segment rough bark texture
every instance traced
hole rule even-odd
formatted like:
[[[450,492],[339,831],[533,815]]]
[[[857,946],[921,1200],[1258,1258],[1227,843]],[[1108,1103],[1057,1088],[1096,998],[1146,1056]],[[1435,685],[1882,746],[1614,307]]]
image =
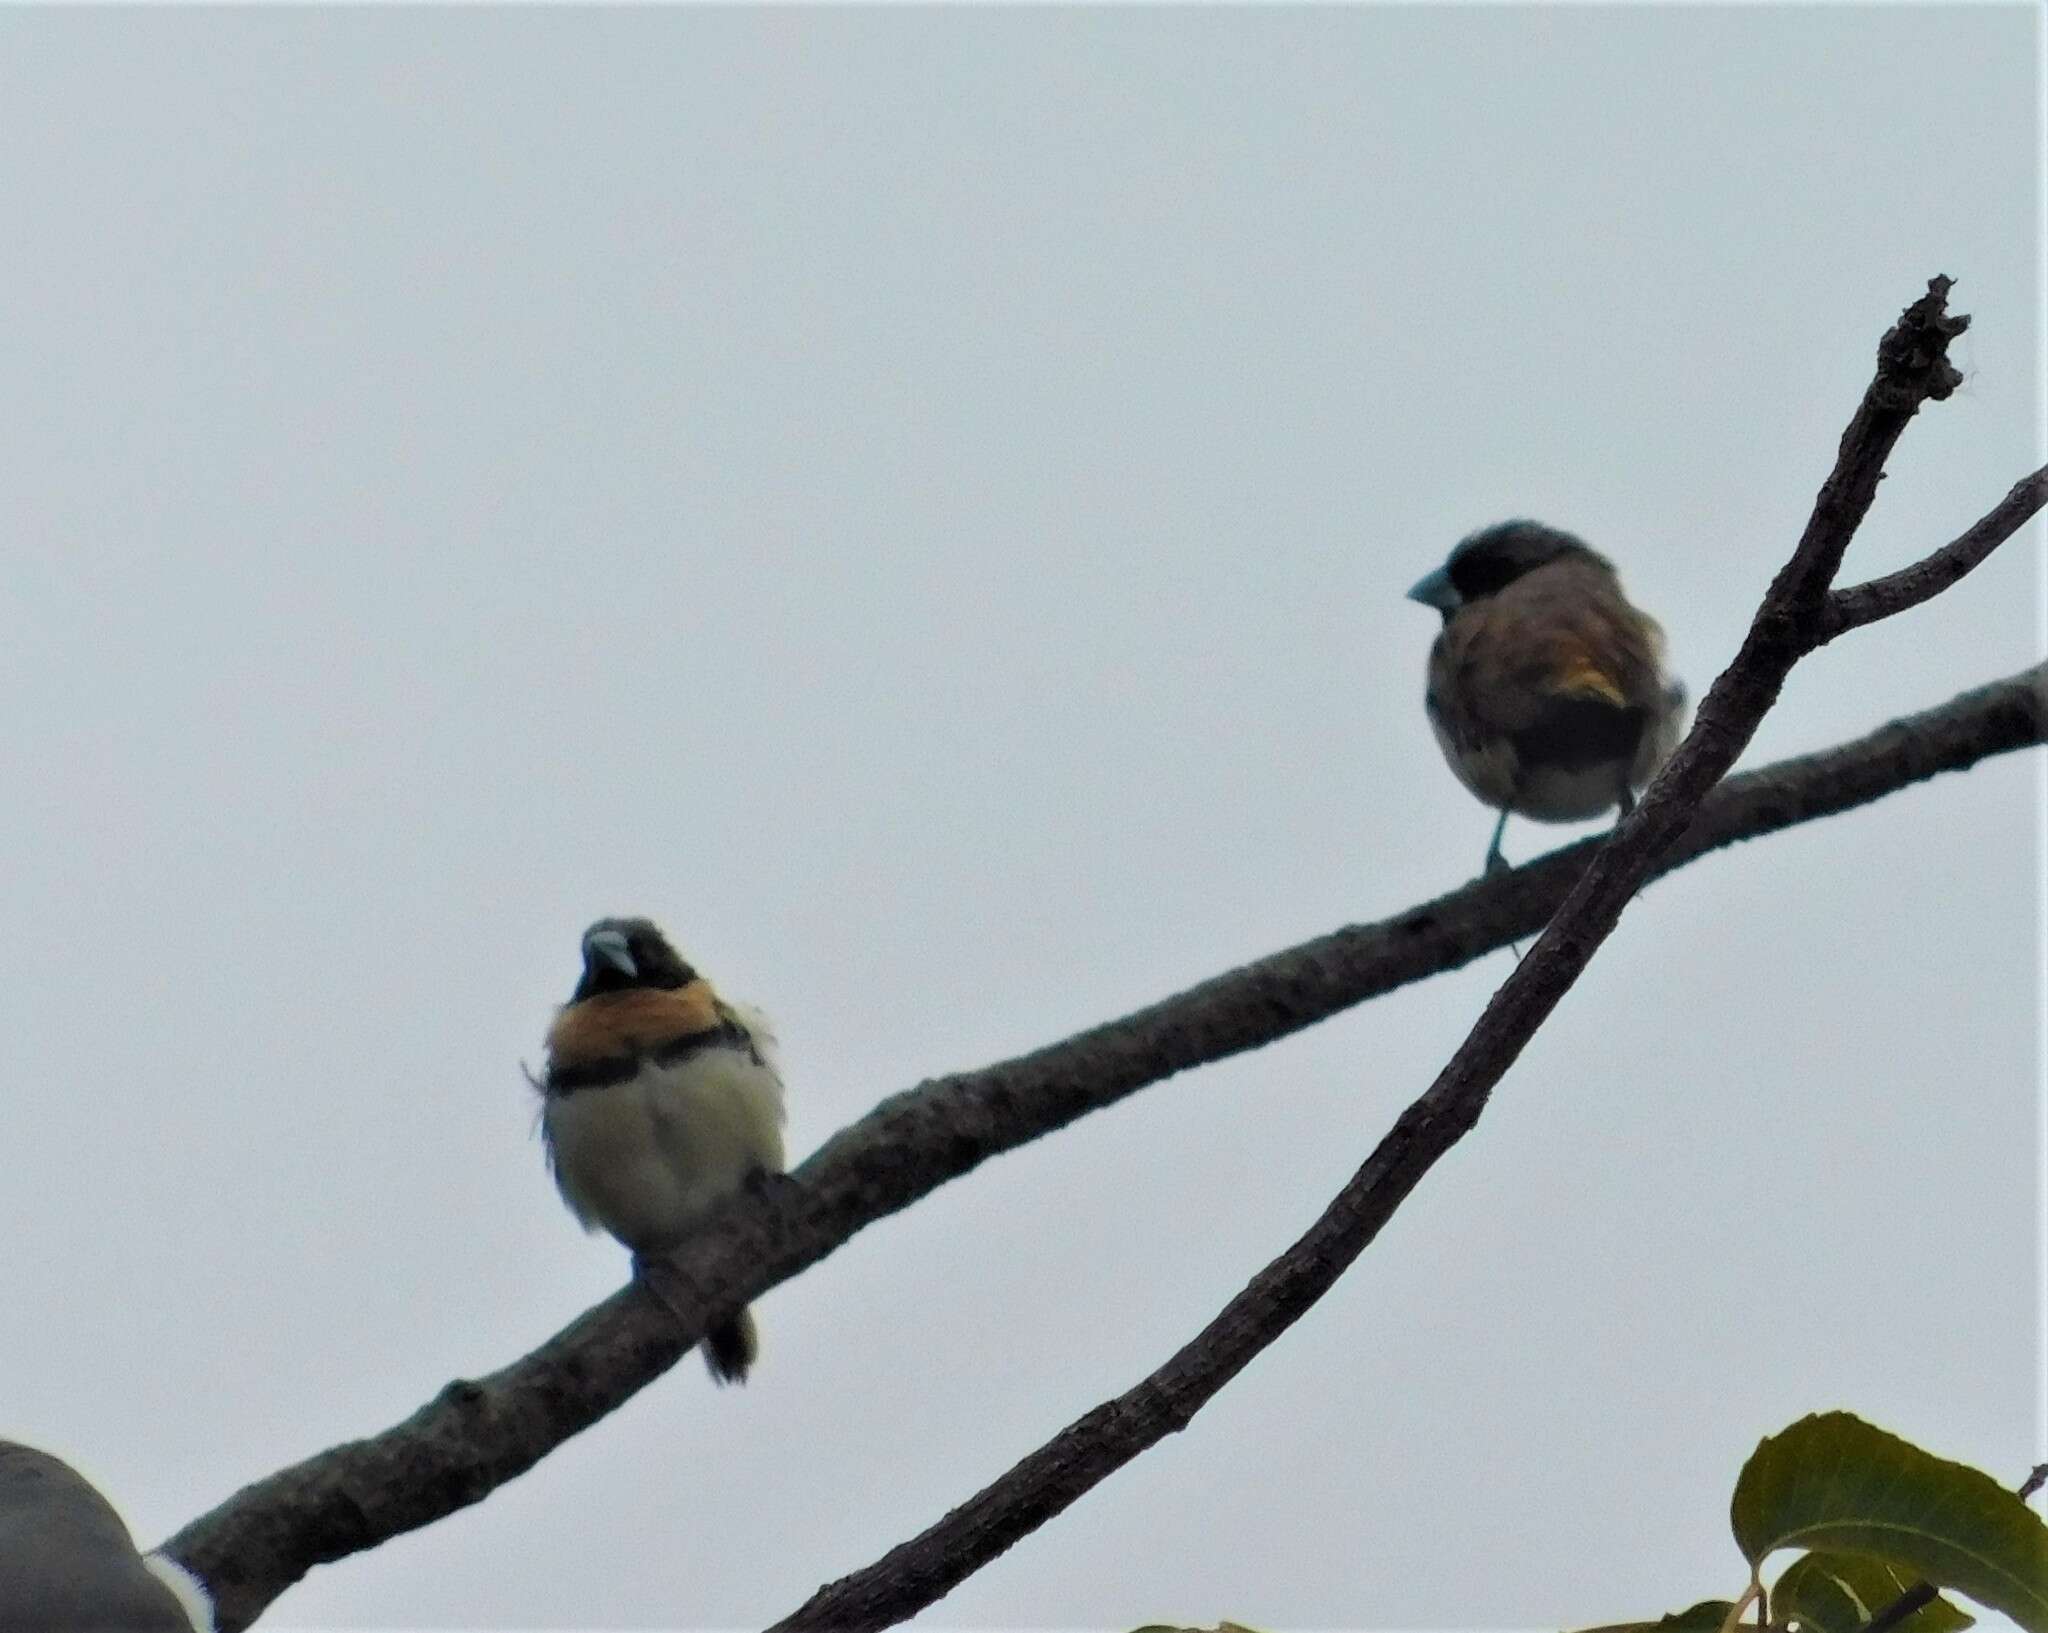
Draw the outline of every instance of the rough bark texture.
[[[1399,985],[1450,969],[1537,931],[1570,894],[1572,903],[1504,987],[1438,1083],[1403,1118],[1332,1210],[1351,1257],[1433,1159],[1475,1118],[1489,1088],[1642,883],[1712,849],[1862,804],[1919,780],[2043,740],[2048,704],[2039,666],[1839,747],[1734,778],[1700,802],[1742,747],[1795,658],[1821,639],[1829,578],[1874,489],[1881,460],[1921,397],[1945,395],[1951,380],[1936,343],[1955,331],[1933,290],[1886,339],[1883,363],[1793,561],[1774,585],[1736,662],[1704,699],[1695,731],[1608,846],[1592,840],[1373,925],[1349,927],[1234,970],[1126,1017],[1005,1063],[937,1080],[895,1096],[832,1139],[794,1173],[719,1209],[691,1242],[649,1272],[660,1292],[632,1283],[523,1358],[481,1380],[453,1382],[407,1420],[371,1438],[334,1447],[241,1490],[164,1545],[213,1588],[225,1630],[241,1629],[312,1566],[356,1553],[478,1501],[668,1370],[717,1320],[831,1253],[854,1233],[981,1163],[1175,1073],[1271,1042]],[[1081,1420],[1175,1428],[1199,1404],[1183,1371]],[[1262,1277],[1264,1308],[1292,1320],[1333,1276],[1326,1242],[1308,1251],[1310,1265]],[[1039,1522],[1073,1499],[1024,1505]]]

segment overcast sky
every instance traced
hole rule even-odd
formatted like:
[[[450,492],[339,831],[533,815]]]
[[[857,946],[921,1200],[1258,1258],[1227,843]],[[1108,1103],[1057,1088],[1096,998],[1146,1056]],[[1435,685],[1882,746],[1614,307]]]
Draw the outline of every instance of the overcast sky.
[[[1961,530],[2039,460],[2035,11],[1991,9],[0,12],[0,435],[6,474],[0,833],[7,1178],[0,1196],[0,1430],[74,1459],[153,1542],[245,1483],[518,1356],[621,1282],[624,1252],[575,1228],[547,1180],[523,1077],[595,916],[649,913],[719,982],[781,1023],[796,1155],[914,1080],[1028,1049],[1300,938],[1437,895],[1477,871],[1490,820],[1444,769],[1420,707],[1433,616],[1401,596],[1467,530],[1518,513],[1570,527],[1613,555],[1701,693],[1797,535],[1887,326],[1937,271],[1957,276],[1965,388],[1909,428],[1846,576],[1888,571]],[[926,1614],[926,1625],[1562,1626],[1646,1616],[1742,1587],[1727,1493],[1758,1437],[1837,1406],[2015,1481],[2041,1452],[2037,758],[2018,756],[1687,868],[1641,900],[1461,1144],[1336,1290],[1193,1423]],[[1172,1351],[1310,1220],[1452,1049],[1511,964],[1505,951],[1264,1051],[1157,1087],[948,1187],[763,1300],[757,1380],[718,1394],[694,1359],[478,1508],[307,1578],[267,1619],[281,1628],[758,1626],[915,1530]],[[1948,596],[1803,664],[1747,763],[1821,746],[2030,663],[2040,652],[2036,531]],[[1591,832],[1510,824],[1511,858]]]

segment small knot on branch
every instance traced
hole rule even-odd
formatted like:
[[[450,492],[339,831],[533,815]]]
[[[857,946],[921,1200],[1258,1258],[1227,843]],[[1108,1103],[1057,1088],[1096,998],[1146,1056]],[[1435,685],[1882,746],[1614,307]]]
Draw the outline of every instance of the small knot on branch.
[[[1885,407],[1911,412],[1924,400],[1944,401],[1964,378],[1947,360],[1948,343],[1970,326],[1968,315],[1947,313],[1946,300],[1955,280],[1941,274],[1929,280],[1927,293],[1906,308],[1898,322],[1880,341],[1878,379],[1872,391]]]
[[[440,1402],[450,1409],[472,1410],[481,1405],[487,1395],[484,1387],[474,1380],[458,1378],[449,1382],[440,1393]]]

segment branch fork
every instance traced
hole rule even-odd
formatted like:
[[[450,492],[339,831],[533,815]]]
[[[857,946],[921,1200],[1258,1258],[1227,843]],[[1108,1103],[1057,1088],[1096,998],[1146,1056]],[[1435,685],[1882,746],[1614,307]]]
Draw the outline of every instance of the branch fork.
[[[981,1163],[1169,1076],[1271,1042],[1378,994],[1542,931],[1436,1080],[1401,1116],[1314,1225],[1148,1379],[1079,1419],[967,1503],[867,1568],[822,1589],[780,1628],[878,1629],[911,1616],[1192,1416],[1335,1282],[1437,1159],[1475,1124],[1492,1090],[1647,880],[1731,842],[1852,807],[1914,781],[2048,739],[2048,668],[2037,667],[1840,747],[1722,781],[1798,659],[1839,634],[1926,601],[1971,570],[2048,501],[2048,470],[2026,479],[1969,532],[1905,571],[1840,592],[1831,583],[1899,435],[1922,402],[1946,397],[1958,381],[1945,349],[1967,320],[1946,313],[1947,279],[1935,279],[1881,343],[1878,366],[1794,554],[1769,588],[1737,656],[1703,699],[1690,734],[1609,839],[1582,843],[1372,925],[1349,927],[1214,978],[1160,1003],[1014,1060],[923,1084],[885,1100],[772,1187],[727,1201],[691,1240],[525,1357],[482,1379],[456,1381],[402,1423],[268,1476],[191,1522],[164,1545],[211,1589],[224,1633],[243,1629],[313,1565],[343,1558],[473,1503],[624,1403],[688,1352],[718,1313],[747,1303],[831,1253],[857,1232]]]

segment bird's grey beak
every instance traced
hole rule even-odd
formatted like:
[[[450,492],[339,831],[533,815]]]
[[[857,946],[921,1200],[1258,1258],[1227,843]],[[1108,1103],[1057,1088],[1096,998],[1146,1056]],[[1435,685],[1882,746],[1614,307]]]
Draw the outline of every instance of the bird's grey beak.
[[[583,944],[586,964],[593,967],[600,962],[609,966],[631,979],[638,979],[637,965],[631,954],[625,935],[617,930],[606,929],[593,932],[586,936]]]
[[[1407,598],[1449,614],[1462,604],[1462,598],[1452,582],[1447,569],[1440,567],[1419,580],[1407,593]]]

